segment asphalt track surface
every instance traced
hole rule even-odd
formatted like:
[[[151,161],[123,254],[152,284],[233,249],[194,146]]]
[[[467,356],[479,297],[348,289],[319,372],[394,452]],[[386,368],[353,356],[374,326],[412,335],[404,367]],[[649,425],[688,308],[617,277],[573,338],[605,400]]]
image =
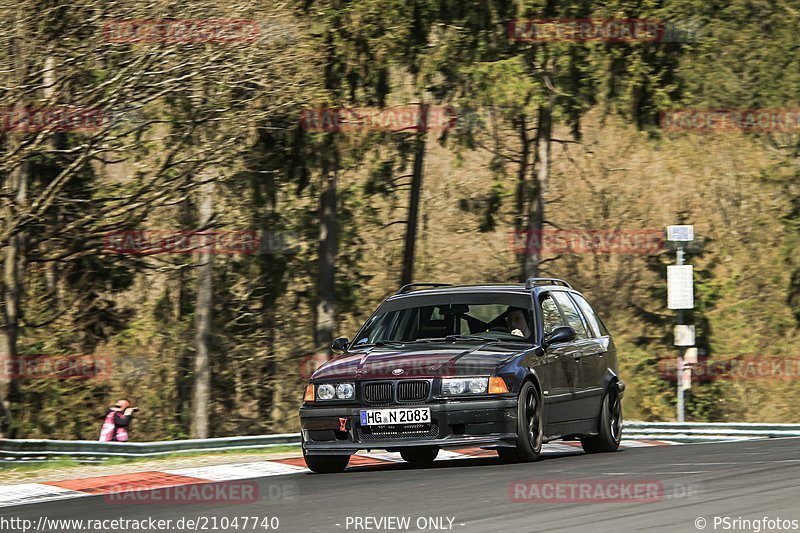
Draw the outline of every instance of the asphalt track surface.
[[[290,488],[290,496],[244,504],[111,504],[100,495],[6,508],[0,510],[0,517],[38,520],[41,515],[52,519],[172,519],[205,517],[206,531],[275,531],[263,528],[221,527],[223,517],[279,517],[279,531],[302,532],[383,531],[449,531],[462,532],[513,531],[566,531],[595,533],[605,531],[770,531],[763,518],[800,522],[800,439],[762,440],[626,449],[611,454],[586,455],[582,452],[547,454],[537,463],[501,465],[494,456],[437,462],[430,468],[415,468],[403,463],[366,467],[352,467],[342,474],[318,475],[307,473],[256,479],[265,495],[277,487]],[[601,499],[597,501],[571,501],[568,493],[546,492],[547,483],[589,483],[611,493],[609,484],[654,483],[662,490],[656,498]],[[366,517],[409,517],[409,528],[401,526],[362,520]],[[516,483],[533,481],[535,485],[523,484],[524,491],[515,493]],[[513,501],[515,495],[542,499]],[[792,530],[792,522],[783,522],[781,531]],[[733,521],[739,518],[762,522],[749,524]],[[697,528],[696,519],[705,518],[705,528]],[[78,530],[63,528],[52,533],[70,533]],[[431,522],[428,517],[440,517],[441,523]],[[121,528],[106,531],[135,531]],[[6,527],[3,531],[22,531]],[[216,517],[217,529],[211,529]]]

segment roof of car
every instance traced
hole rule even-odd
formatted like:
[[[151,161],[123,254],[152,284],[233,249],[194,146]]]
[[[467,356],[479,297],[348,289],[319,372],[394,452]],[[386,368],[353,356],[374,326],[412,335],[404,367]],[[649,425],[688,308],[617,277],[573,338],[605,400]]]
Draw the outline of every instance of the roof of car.
[[[538,285],[532,288],[528,288],[525,284],[484,284],[476,285],[439,286],[403,292],[392,295],[386,300],[392,300],[397,298],[412,297],[427,295],[463,293],[499,293],[530,294],[531,290],[542,289],[551,289],[570,290],[575,291],[572,288],[554,284],[550,285]]]

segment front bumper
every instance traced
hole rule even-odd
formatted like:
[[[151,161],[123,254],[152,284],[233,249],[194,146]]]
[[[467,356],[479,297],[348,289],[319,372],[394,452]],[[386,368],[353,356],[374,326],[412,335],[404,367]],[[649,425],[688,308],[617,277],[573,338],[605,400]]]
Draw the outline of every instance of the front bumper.
[[[392,450],[413,446],[457,447],[462,446],[512,446],[516,443],[517,399],[512,397],[484,400],[454,400],[416,405],[395,405],[383,407],[369,406],[303,406],[300,410],[303,446],[306,454],[352,454],[359,450],[383,449]],[[359,413],[360,409],[393,408],[398,407],[430,407],[432,424],[418,430],[407,430],[401,427],[396,431],[379,431],[372,427],[361,427]]]

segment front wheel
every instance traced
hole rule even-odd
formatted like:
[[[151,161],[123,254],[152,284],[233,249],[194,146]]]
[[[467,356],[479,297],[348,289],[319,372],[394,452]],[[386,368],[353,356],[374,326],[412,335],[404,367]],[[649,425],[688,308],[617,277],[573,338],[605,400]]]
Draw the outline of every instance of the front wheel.
[[[303,447],[303,457],[308,468],[315,473],[338,473],[344,471],[349,462],[350,455],[308,455]]]
[[[498,448],[497,453],[502,463],[525,462],[532,462],[538,460],[540,455],[543,441],[542,412],[540,399],[535,387],[528,381],[521,389],[518,401],[517,432],[517,442],[515,448]]]
[[[412,447],[399,450],[401,457],[407,462],[416,466],[427,467],[432,465],[439,452],[438,448],[434,447]]]
[[[618,450],[621,441],[622,425],[622,409],[621,398],[619,394],[616,390],[616,385],[612,384],[608,392],[604,397],[600,414],[598,435],[582,439],[581,442],[583,448],[586,453],[593,453],[614,452]]]

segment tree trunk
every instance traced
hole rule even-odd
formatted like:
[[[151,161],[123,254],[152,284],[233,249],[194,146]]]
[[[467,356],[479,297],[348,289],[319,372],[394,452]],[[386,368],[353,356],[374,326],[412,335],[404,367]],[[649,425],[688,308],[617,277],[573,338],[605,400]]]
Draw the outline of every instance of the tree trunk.
[[[521,282],[526,279],[524,266],[527,255],[526,251],[529,244],[530,240],[526,231],[526,199],[528,172],[530,153],[531,139],[529,139],[527,132],[527,123],[525,115],[521,115],[518,119],[517,126],[521,146],[519,163],[517,177],[517,182],[515,198],[515,206],[514,235],[513,239],[515,250],[520,250],[517,246],[522,245],[521,251],[518,251],[521,259]]]
[[[323,190],[320,197],[320,206],[319,210],[320,226],[318,257],[318,272],[316,317],[314,340],[319,356],[324,352],[326,356],[329,352],[329,347],[334,337],[335,319],[335,269],[338,244],[336,211],[337,205],[337,186],[338,156],[333,138],[329,137],[326,143],[326,152],[323,162],[322,174],[323,180]]]
[[[426,145],[425,139],[427,127],[429,105],[420,104],[420,123],[415,139],[414,161],[412,175],[412,186],[410,195],[405,237],[405,241],[401,279],[401,286],[413,282],[416,239],[419,213],[419,208],[424,170],[424,161]]]
[[[20,286],[18,271],[18,236],[12,236],[5,247],[4,268],[2,290],[2,324],[0,324],[0,438],[8,438],[12,419],[11,412],[11,401],[15,386],[16,358],[16,348],[18,329],[19,297]]]
[[[0,287],[0,318],[1,322],[0,327],[0,439],[8,436],[12,419],[11,404],[17,385],[15,374],[16,370],[17,347],[21,294],[21,285],[19,265],[21,260],[21,246],[23,239],[22,233],[16,233],[9,238],[4,248],[4,259],[2,283]],[[15,207],[7,204],[3,214],[3,220],[10,222],[13,218],[27,203],[27,193],[28,171],[27,164],[23,162],[8,176],[5,184],[6,194]],[[17,140],[9,140],[9,151],[13,152],[17,147]]]
[[[527,229],[529,236],[528,241],[531,245],[525,247],[522,268],[522,280],[538,276],[541,257],[542,232],[544,220],[544,197],[547,190],[551,161],[552,111],[553,98],[551,94],[550,103],[539,108],[537,133],[535,138],[536,154],[533,171],[535,175],[529,190],[528,218]]]
[[[59,265],[57,261],[50,261],[45,264],[45,281],[52,308],[58,308],[61,301],[61,290],[59,270]],[[52,105],[55,90],[57,66],[54,56],[48,54],[44,60],[43,77],[43,94],[48,106]],[[66,136],[64,132],[56,131],[50,134],[49,144],[51,149],[55,151],[66,149]],[[53,227],[60,227],[58,206],[47,212],[47,223]],[[54,173],[58,173],[58,169],[54,169]]]
[[[195,343],[196,353],[194,375],[192,433],[193,438],[209,438],[209,431],[211,388],[210,355],[210,345],[213,316],[213,248],[209,246],[204,246],[200,254],[199,262],[195,314]],[[213,217],[213,195],[214,187],[213,183],[208,183],[201,186],[200,217],[200,227],[205,229]]]
[[[191,410],[193,389],[192,378],[192,355],[188,347],[182,347],[179,352],[176,364],[175,386],[176,390],[175,420],[178,425],[187,432],[191,432],[192,420]],[[180,324],[183,320],[187,304],[186,288],[188,283],[188,274],[186,268],[180,268],[168,281],[169,299],[171,306],[171,317],[175,324]],[[180,229],[190,229],[191,221],[191,204],[188,198],[181,202],[178,208],[177,218],[180,222]]]
[[[12,403],[17,391],[16,367],[17,347],[22,284],[20,278],[20,263],[23,257],[24,235],[20,232],[14,232],[5,243],[0,242],[0,251],[3,251],[3,273],[0,285],[0,438],[8,438],[12,420]],[[27,204],[27,190],[29,178],[29,167],[24,159],[18,166],[8,173],[2,185],[5,198],[2,204],[2,221],[6,224],[11,224]],[[16,23],[17,38],[12,39],[12,45],[8,55],[14,84],[18,87],[23,87],[28,78],[26,59],[21,52],[24,29],[22,24]],[[12,134],[7,136],[6,141],[7,150],[10,155],[16,152],[20,145],[18,137]],[[17,105],[24,107],[25,101],[18,101]]]
[[[263,292],[262,301],[262,327],[265,334],[264,344],[266,356],[261,366],[257,400],[259,413],[269,413],[270,427],[265,429],[274,430],[275,422],[282,419],[282,402],[284,392],[281,387],[282,380],[275,377],[281,375],[281,370],[276,359],[276,301],[280,296],[281,280],[285,266],[275,259],[275,255],[283,250],[272,250],[269,246],[276,224],[281,219],[277,211],[277,186],[274,172],[267,172],[264,176],[264,213],[262,225],[262,239],[259,252],[260,271],[264,285],[270,289]],[[268,131],[263,130],[260,147],[264,155],[268,157],[270,150],[276,143]]]

